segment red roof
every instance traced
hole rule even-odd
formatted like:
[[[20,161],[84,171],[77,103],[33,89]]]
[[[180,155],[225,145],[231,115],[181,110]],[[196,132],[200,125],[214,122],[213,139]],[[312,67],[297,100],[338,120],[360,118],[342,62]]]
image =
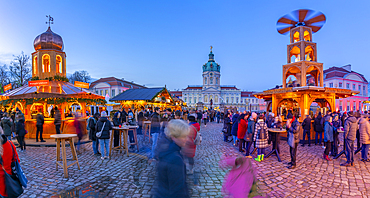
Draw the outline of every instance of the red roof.
[[[227,86],[221,86],[221,89],[230,89],[239,90],[234,86],[229,86],[231,87]]]
[[[99,80],[95,81],[90,84],[90,88],[95,86],[96,84],[101,83],[107,83],[112,86],[121,86],[129,88],[131,88],[131,87],[135,89],[140,88],[145,88],[147,87],[131,82],[130,82],[120,79],[113,77],[108,77],[106,78],[100,78]]]
[[[327,79],[335,77],[338,77],[343,78],[345,75],[350,74],[357,74],[364,82],[368,82],[365,77],[361,74],[357,72],[351,71],[349,71],[340,67],[337,67],[333,66],[328,69],[324,70],[325,78],[324,80]]]
[[[254,97],[253,94],[253,92],[241,92],[241,97]]]
[[[171,96],[175,96],[182,97],[182,91],[170,91]]]
[[[202,87],[198,87],[192,86],[193,87],[188,86],[185,90],[192,89],[202,89]]]

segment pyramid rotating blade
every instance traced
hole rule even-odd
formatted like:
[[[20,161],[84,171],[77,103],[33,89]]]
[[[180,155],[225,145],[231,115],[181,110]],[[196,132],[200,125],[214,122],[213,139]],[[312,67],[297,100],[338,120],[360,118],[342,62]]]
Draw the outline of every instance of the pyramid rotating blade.
[[[308,25],[319,22],[325,22],[326,20],[326,19],[325,15],[321,13],[320,15],[319,13],[319,15],[312,18],[306,21],[305,20],[306,25]]]
[[[314,11],[306,9],[300,9],[302,10],[297,10],[292,12],[292,15],[296,17],[298,20],[298,22],[304,22],[307,16],[308,15],[312,13]]]
[[[277,21],[277,24],[288,24],[295,25],[297,22],[291,19],[288,19],[290,18],[286,15],[282,17]]]
[[[321,26],[314,26],[311,25],[307,26],[312,28],[312,32],[316,33],[318,31],[322,28],[322,24]]]
[[[277,30],[280,34],[284,34],[288,33],[293,26],[289,26],[289,27],[282,28],[278,28]]]

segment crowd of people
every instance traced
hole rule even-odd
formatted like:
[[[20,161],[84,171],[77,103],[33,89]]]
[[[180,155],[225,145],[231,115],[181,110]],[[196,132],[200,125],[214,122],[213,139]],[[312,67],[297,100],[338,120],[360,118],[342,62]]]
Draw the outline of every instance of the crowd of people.
[[[290,148],[291,161],[288,167],[290,169],[296,168],[297,147],[300,141],[303,148],[306,144],[311,147],[311,128],[315,133],[315,139],[314,144],[322,146],[324,150],[322,158],[329,161],[333,160],[328,156],[337,156],[339,148],[341,144],[339,134],[343,133],[344,146],[346,150],[346,154],[347,162],[340,165],[344,166],[353,166],[354,146],[354,142],[357,138],[357,151],[361,151],[361,161],[365,162],[369,162],[368,154],[370,146],[370,129],[369,116],[368,112],[362,113],[349,111],[348,113],[332,112],[328,110],[323,117],[321,112],[317,111],[313,118],[309,115],[305,117],[302,123],[298,122],[300,116],[298,112],[287,111],[286,120],[283,122],[282,116],[270,113],[241,112],[229,110],[225,113],[223,132],[225,142],[232,142],[233,145],[238,147],[240,152],[243,152],[247,158],[252,158],[251,155],[257,149],[257,157],[254,159],[259,162],[264,161],[265,150],[273,142],[275,137],[267,130],[270,128],[286,129],[288,144]],[[303,140],[299,140],[299,132],[303,129]],[[254,146],[254,150],[251,152],[252,145]]]

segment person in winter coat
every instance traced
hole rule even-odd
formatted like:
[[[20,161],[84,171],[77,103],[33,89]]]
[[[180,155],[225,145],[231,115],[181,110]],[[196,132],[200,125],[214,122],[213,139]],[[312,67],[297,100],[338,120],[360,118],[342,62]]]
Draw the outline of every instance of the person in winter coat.
[[[99,141],[101,149],[101,159],[103,160],[107,158],[109,158],[109,147],[110,131],[113,128],[110,121],[108,120],[107,113],[104,111],[101,112],[101,117],[98,121],[96,125],[96,133],[98,133],[102,131],[102,133],[100,137],[97,137]],[[105,155],[104,152],[104,147],[105,149]]]
[[[344,112],[341,118],[342,127],[344,127],[345,120],[348,118],[347,112]]]
[[[95,113],[92,118],[88,119],[89,122],[88,123],[90,129],[89,134],[89,139],[92,140],[92,146],[94,154],[94,155],[99,156],[102,154],[99,151],[99,142],[96,136],[96,126],[97,122],[99,119],[100,115],[99,113]]]
[[[283,128],[282,123],[282,117],[280,116],[276,116],[278,117],[275,117],[274,121],[271,125],[271,129],[272,128],[282,129]],[[272,147],[275,147],[275,142],[277,142],[276,149],[277,147],[278,152],[280,152],[280,146],[279,148],[280,142],[280,138],[274,135],[270,137],[274,138],[273,139],[273,141],[272,141],[274,146]],[[276,141],[275,138],[278,138]]]
[[[8,113],[5,112],[3,115],[3,118],[1,120],[1,124],[0,124],[4,132],[4,135],[10,140],[11,140],[12,130],[13,123],[11,119],[9,118]]]
[[[323,155],[323,159],[330,161],[332,160],[329,157],[329,153],[331,149],[332,142],[334,142],[334,128],[332,122],[332,118],[331,116],[327,116],[326,119],[324,126],[324,134],[325,150]]]
[[[46,142],[42,139],[44,138],[42,136],[43,132],[44,116],[43,115],[40,111],[37,115],[36,120],[37,120],[36,125],[37,129],[36,134],[36,142],[38,142],[38,138],[40,137],[40,140],[42,142]],[[38,135],[40,134],[40,136]]]
[[[19,144],[21,149],[21,151],[26,150],[25,137],[26,133],[24,121],[26,121],[21,117],[23,116],[18,115],[19,117],[19,119],[17,123],[16,124],[16,133],[18,137]]]
[[[62,123],[60,109],[59,111],[58,107],[55,107],[54,119],[54,123],[56,130],[56,134],[60,134],[62,132],[60,131],[61,123]]]
[[[237,139],[238,123],[238,117],[240,116],[238,112],[237,112],[233,115],[232,120],[232,126],[231,133],[233,137],[233,144],[235,147],[237,143]]]
[[[156,175],[156,179],[157,189],[154,193],[154,198],[163,198],[167,197],[186,198],[190,197],[186,180],[186,166],[183,160],[183,156],[180,152],[181,148],[185,147],[188,137],[190,129],[188,124],[184,120],[174,119],[169,122],[165,130],[165,136],[161,136],[161,143],[158,147],[158,161]]]
[[[192,115],[189,115],[188,118],[189,122],[190,130],[186,144],[182,150],[184,154],[188,159],[189,163],[189,173],[192,174],[193,174],[194,164],[194,158],[196,150],[195,140],[196,140],[197,135],[200,130],[200,126],[199,123],[196,122],[196,118]]]
[[[249,158],[253,158],[250,155],[250,148],[254,141],[255,125],[255,124],[257,120],[257,114],[254,112],[253,111],[249,119],[248,120],[247,131],[245,141],[247,142],[246,149],[246,157]]]
[[[298,113],[294,118],[293,115],[290,113],[288,113],[287,118],[286,128],[288,133],[288,141],[289,143],[289,138],[293,138],[293,145],[289,145],[290,147],[291,162],[290,162],[288,167],[289,169],[293,169],[296,168],[296,157],[297,149],[299,141],[299,135],[300,125],[297,119],[299,118]]]
[[[346,151],[346,156],[347,160],[346,163],[341,164],[341,166],[353,166],[354,162],[354,142],[356,138],[356,133],[358,129],[358,121],[356,117],[354,117],[354,114],[351,110],[348,114],[349,117],[345,120],[344,129],[344,134],[343,132]]]
[[[362,144],[361,157],[361,161],[366,162],[370,162],[370,159],[368,158],[368,154],[370,146],[370,130],[369,115],[367,114],[365,114],[360,118],[359,123],[360,142]]]
[[[245,148],[245,143],[244,139],[248,128],[248,124],[247,121],[249,117],[249,115],[247,114],[241,114],[238,119],[239,119],[238,131],[237,132],[237,137],[239,140],[239,152],[242,152],[243,148]]]
[[[221,190],[224,197],[233,198],[262,197],[255,185],[258,181],[256,177],[256,171],[252,164],[250,159],[241,157],[235,157],[227,156],[223,155],[219,162],[219,168],[224,169],[231,167],[232,168],[229,173],[226,174]]]
[[[231,114],[227,113],[229,114],[226,114],[224,121],[224,129],[222,130],[226,131],[224,133],[224,141],[227,142],[229,141],[228,138],[231,134],[232,121],[231,120]]]
[[[332,144],[332,156],[336,156],[338,153],[338,147],[340,143],[338,130],[341,126],[342,127],[341,119],[339,119],[339,115],[337,114],[333,116],[335,117],[334,118],[332,124],[333,122],[334,132],[334,142]]]
[[[311,119],[310,115],[307,115],[303,122],[302,121],[303,133],[302,147],[304,147],[305,143],[306,134],[307,134],[308,142],[308,146],[310,146],[311,140],[310,136],[311,124]]]
[[[113,117],[113,125],[117,127],[122,124],[121,121],[120,117],[120,113],[119,112],[115,112],[114,116]],[[113,136],[113,140],[114,146],[115,147],[119,146],[119,133],[121,133],[117,130],[114,130]]]
[[[202,116],[202,118],[204,122],[205,128],[207,124],[208,115],[206,111],[205,111]]]
[[[314,129],[316,134],[315,139],[315,145],[319,144],[317,143],[319,142],[320,146],[321,144],[322,138],[323,126],[323,122],[322,118],[323,119],[321,115],[321,113],[320,111],[318,115],[315,119],[314,122]],[[320,134],[320,140],[318,141],[318,137]]]
[[[11,164],[13,161],[13,150],[15,153],[15,158],[20,162],[16,148],[12,142],[11,140],[10,142],[4,134],[0,134],[0,158],[1,156],[0,163],[2,158],[2,164],[6,172],[10,175],[12,175],[12,171]],[[6,192],[6,188],[4,171],[3,171],[1,167],[0,176],[0,197],[8,197],[8,195]]]
[[[155,151],[157,144],[158,137],[160,132],[160,125],[161,121],[160,114],[160,109],[159,107],[155,107],[155,111],[151,116],[151,127],[152,143],[153,141],[152,148],[152,159],[156,158],[155,157]]]
[[[259,115],[257,123],[255,124],[254,139],[253,139],[256,143],[256,147],[258,150],[258,154],[257,158],[254,159],[259,162],[263,161],[264,158],[265,148],[269,147],[268,146],[268,136],[267,125],[264,120],[264,116],[262,114],[260,115]]]

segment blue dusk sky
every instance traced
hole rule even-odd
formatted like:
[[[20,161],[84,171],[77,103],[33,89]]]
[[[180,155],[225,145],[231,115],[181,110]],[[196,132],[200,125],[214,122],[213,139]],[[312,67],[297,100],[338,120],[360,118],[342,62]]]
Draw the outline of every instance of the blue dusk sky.
[[[202,65],[208,61],[209,46],[213,46],[216,61],[221,65],[221,85],[234,85],[243,90],[261,91],[282,83],[282,65],[286,63],[286,46],[289,42],[289,36],[279,34],[276,30],[276,22],[282,16],[298,9],[309,9],[320,11],[326,15],[327,21],[321,30],[313,36],[313,41],[317,43],[318,51],[318,61],[324,63],[324,69],[334,66],[352,65],[352,69],[370,78],[370,72],[367,59],[370,53],[369,31],[370,1],[350,1],[346,0],[326,1],[289,1],[215,0],[190,0],[180,1],[176,0],[136,1],[52,1],[0,0],[0,64],[9,64],[13,57],[23,51],[29,55],[34,52],[33,43],[35,37],[47,30],[46,15],[51,15],[54,19],[53,31],[62,36],[67,57],[67,72],[72,73],[77,70],[86,70],[95,78],[108,77],[112,76],[152,87],[165,85],[172,90],[185,88],[189,85],[200,85],[202,81]]]

